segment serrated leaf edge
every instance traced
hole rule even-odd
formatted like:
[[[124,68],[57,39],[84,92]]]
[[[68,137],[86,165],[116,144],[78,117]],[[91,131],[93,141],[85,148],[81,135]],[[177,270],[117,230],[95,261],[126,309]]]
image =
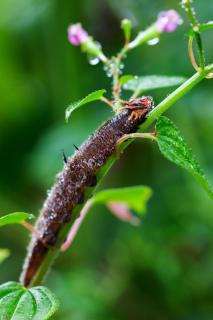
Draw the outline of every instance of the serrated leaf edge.
[[[202,168],[193,153],[192,149],[188,146],[179,129],[170,119],[164,116],[162,116],[158,118],[156,125],[156,130],[159,123],[163,118],[165,122],[166,119],[167,124],[171,124],[180,135],[179,137],[185,146],[191,154],[192,160],[195,166],[196,166],[196,170],[193,170],[193,167],[187,166],[187,167],[183,164],[181,163],[182,161],[177,164],[166,156],[163,152],[157,137],[157,140],[160,150],[166,159],[172,162],[176,165],[184,169],[193,175],[194,177],[201,185],[213,200],[213,189]],[[170,142],[171,144],[171,139]]]

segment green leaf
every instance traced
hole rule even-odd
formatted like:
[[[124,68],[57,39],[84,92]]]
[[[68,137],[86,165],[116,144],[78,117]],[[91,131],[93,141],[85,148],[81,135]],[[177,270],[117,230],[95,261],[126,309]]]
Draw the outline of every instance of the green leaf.
[[[163,116],[158,119],[156,126],[157,132],[157,139],[161,153],[169,160],[173,162],[177,165],[185,169],[193,175],[208,193],[213,199],[213,190],[205,176],[200,166],[194,157],[190,149],[187,145],[181,134],[177,128],[171,120]]]
[[[122,85],[123,87],[124,84],[131,80],[135,78],[135,76],[131,75],[124,75],[122,76],[121,76],[119,80],[121,86]]]
[[[3,226],[10,224],[20,224],[27,219],[30,219],[34,216],[28,213],[22,212],[14,212],[16,213],[11,213],[4,216],[0,217],[0,227]]]
[[[124,84],[124,89],[132,91],[136,93],[136,95],[140,95],[141,93],[145,91],[157,89],[165,87],[177,86],[185,81],[185,77],[175,76],[154,75],[149,75],[147,76],[143,76],[136,79],[131,80]]]
[[[200,32],[207,30],[211,28],[213,28],[213,21],[209,21],[209,22],[202,24],[199,26],[199,31],[202,31]]]
[[[81,100],[78,101],[73,103],[66,109],[65,116],[66,121],[68,121],[69,117],[70,117],[72,112],[78,108],[88,103],[96,100],[100,100],[101,99],[103,95],[106,91],[105,89],[100,89],[102,90],[98,90],[91,93]]]
[[[1,263],[10,255],[10,251],[7,249],[0,249],[0,263]]]
[[[130,40],[132,25],[131,21],[128,19],[123,19],[121,22],[121,28],[123,29],[126,42],[128,42]]]
[[[0,285],[0,319],[4,319],[19,320],[23,319],[26,320],[44,320],[48,319],[57,311],[59,306],[59,302],[55,296],[48,288],[41,286],[35,287],[28,290],[20,284],[15,282],[8,282]]]
[[[129,208],[135,210],[138,214],[142,214],[146,212],[146,209],[147,203],[150,198],[152,194],[152,190],[149,187],[145,186],[135,186],[133,187],[119,188],[113,189],[109,189],[101,191],[95,194],[93,198],[93,203],[108,204],[106,203],[113,202],[120,202],[127,205]]]

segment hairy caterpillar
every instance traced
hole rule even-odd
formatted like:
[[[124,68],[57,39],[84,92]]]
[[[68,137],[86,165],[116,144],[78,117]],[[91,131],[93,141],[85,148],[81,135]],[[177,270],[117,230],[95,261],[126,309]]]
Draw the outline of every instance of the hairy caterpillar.
[[[131,100],[127,102],[121,113],[106,122],[76,151],[74,155],[67,160],[62,171],[57,177],[55,184],[48,195],[36,224],[36,229],[39,237],[32,236],[20,281],[26,286],[29,286],[38,270],[44,258],[47,254],[49,250],[53,250],[57,240],[60,231],[64,225],[70,221],[73,211],[77,205],[84,203],[84,199],[85,193],[90,196],[92,195],[92,187],[96,186],[97,182],[97,175],[100,169],[114,153],[117,141],[124,135],[136,132],[139,125],[145,121],[146,117],[153,107],[153,101],[151,97],[142,96],[142,98]]]

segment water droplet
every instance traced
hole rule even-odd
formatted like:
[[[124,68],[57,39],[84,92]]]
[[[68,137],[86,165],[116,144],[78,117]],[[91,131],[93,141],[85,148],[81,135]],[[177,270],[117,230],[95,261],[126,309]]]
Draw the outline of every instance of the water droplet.
[[[88,59],[90,65],[97,65],[99,63],[100,59],[97,57],[95,57],[89,56]]]
[[[114,71],[114,67],[115,65],[113,61],[112,60],[105,65],[104,66],[103,68],[106,73],[107,77],[112,77]]]
[[[190,0],[182,0],[181,5],[182,9],[184,9],[187,13],[189,10],[189,6],[191,2],[192,4],[192,1]]]
[[[157,37],[155,38],[154,38],[150,40],[147,42],[149,46],[150,45],[157,45],[155,44],[159,43],[160,39]]]
[[[110,72],[106,72],[107,77],[110,77],[108,78],[112,77],[112,73]]]

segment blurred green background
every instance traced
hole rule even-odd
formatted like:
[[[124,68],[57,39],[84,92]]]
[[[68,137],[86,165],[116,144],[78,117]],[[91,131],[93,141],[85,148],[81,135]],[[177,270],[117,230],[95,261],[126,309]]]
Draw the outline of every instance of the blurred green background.
[[[25,211],[37,214],[54,180],[54,176],[62,167],[62,149],[68,156],[74,152],[73,143],[78,145],[106,119],[111,116],[110,109],[101,103],[94,103],[75,113],[68,125],[64,120],[64,112],[69,103],[83,97],[93,90],[105,88],[109,91],[111,86],[100,65],[91,66],[78,48],[70,46],[67,40],[67,26],[71,23],[81,21],[90,34],[103,44],[104,53],[110,55],[120,48],[123,38],[119,25],[122,18],[127,17],[132,20],[136,31],[147,26],[155,20],[159,11],[174,8],[183,16],[185,22],[175,33],[163,35],[159,44],[155,46],[144,46],[130,53],[126,61],[125,74],[158,74],[190,76],[193,72],[187,57],[187,19],[177,0],[92,0],[45,0],[0,0],[0,7],[0,176],[0,214],[18,211]],[[160,320],[175,319],[186,320],[213,319],[213,203],[192,177],[164,159],[154,144],[138,141],[131,145],[104,180],[100,188],[147,184],[155,190],[147,212],[140,227],[134,227],[119,221],[101,206],[93,208],[82,227],[71,249],[59,257],[45,282],[57,295],[61,301],[61,308],[55,319],[92,320],[125,320],[129,319]],[[212,81],[205,80],[166,114],[179,126],[203,166],[209,179],[213,182],[213,139],[213,91]],[[12,254],[0,267],[0,282],[18,279],[29,238],[25,230],[17,226],[10,226],[0,231],[0,248],[10,248]],[[195,4],[201,21],[213,20],[213,7],[209,0],[196,0]],[[212,62],[212,31],[207,31],[203,36],[208,60]],[[150,92],[158,104],[172,89]]]

